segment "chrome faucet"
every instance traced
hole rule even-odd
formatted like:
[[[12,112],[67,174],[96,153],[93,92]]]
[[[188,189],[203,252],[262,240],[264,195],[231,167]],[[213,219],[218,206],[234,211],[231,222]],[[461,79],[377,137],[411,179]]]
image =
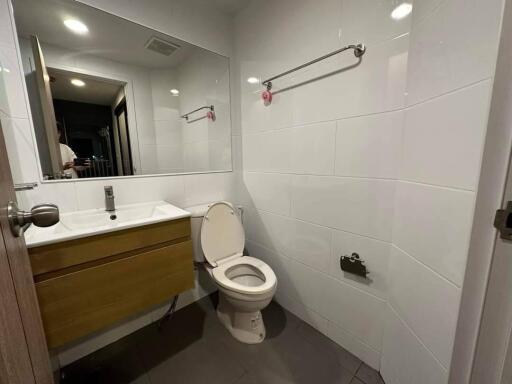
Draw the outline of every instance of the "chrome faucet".
[[[105,208],[107,212],[111,212],[115,211],[115,198],[112,186],[104,186],[105,198]]]

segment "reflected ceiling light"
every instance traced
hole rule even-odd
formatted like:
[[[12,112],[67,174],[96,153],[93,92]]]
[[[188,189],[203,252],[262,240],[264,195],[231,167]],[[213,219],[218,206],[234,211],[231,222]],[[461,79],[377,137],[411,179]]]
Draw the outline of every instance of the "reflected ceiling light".
[[[82,87],[85,86],[85,82],[79,79],[73,79],[71,80],[71,84],[72,84],[78,87]]]
[[[413,8],[412,4],[405,2],[399,5],[392,11],[391,16],[394,20],[400,20],[406,17],[411,13]]]
[[[85,24],[78,20],[74,19],[68,19],[64,20],[64,25],[69,29],[75,33],[80,34],[85,34],[89,32],[88,28]]]
[[[251,84],[255,84],[259,83],[259,79],[255,77],[249,77],[247,80],[247,82]]]
[[[175,89],[171,89],[170,92],[172,95],[177,96],[179,95],[179,90]]]

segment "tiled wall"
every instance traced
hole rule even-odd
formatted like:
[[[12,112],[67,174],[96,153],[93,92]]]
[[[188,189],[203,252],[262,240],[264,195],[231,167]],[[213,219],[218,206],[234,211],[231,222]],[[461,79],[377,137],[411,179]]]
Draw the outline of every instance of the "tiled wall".
[[[389,276],[389,293],[384,334],[381,372],[388,383],[447,383],[448,379],[474,210],[475,199],[486,132],[490,99],[496,60],[503,0],[479,1],[444,0],[440,1],[417,1],[413,12],[409,51],[405,120],[402,141],[402,154],[400,178],[397,184]]]
[[[265,260],[275,269],[278,279],[278,301],[374,367],[379,368],[388,291],[388,266],[392,249],[393,211],[397,178],[400,173],[402,130],[405,114],[410,18],[397,22],[389,18],[393,1],[325,0],[321,2],[282,0],[254,2],[237,17],[235,25],[235,54],[240,70],[242,117],[243,175],[240,197],[247,209],[245,220],[249,251]],[[357,60],[351,52],[347,52],[274,82],[274,89],[279,90],[303,82],[300,86],[276,94],[272,105],[265,107],[260,98],[262,86],[248,84],[247,77],[266,78],[346,45],[364,43],[368,48],[361,65],[338,73],[339,69],[352,66]],[[364,281],[340,271],[339,256],[359,252],[371,272],[370,281]],[[307,81],[331,72],[335,73],[312,82]]]
[[[277,300],[374,367],[381,369],[387,384],[447,383],[466,261],[488,113],[503,0],[480,1],[444,0],[415,2],[412,16],[398,22],[389,17],[395,1],[325,0],[321,2],[281,0],[252,2],[235,20],[235,56],[238,64],[241,100],[243,179],[240,185],[240,201],[248,207],[245,223],[251,253],[266,260],[276,271],[279,281]],[[363,42],[369,47],[360,66],[310,82],[306,81],[355,62],[348,52],[274,82],[274,90],[281,90],[270,106],[265,107],[258,97],[263,87],[246,83],[251,75],[261,80],[347,44]],[[339,255],[359,252],[371,271],[369,283],[345,275],[339,270]]]

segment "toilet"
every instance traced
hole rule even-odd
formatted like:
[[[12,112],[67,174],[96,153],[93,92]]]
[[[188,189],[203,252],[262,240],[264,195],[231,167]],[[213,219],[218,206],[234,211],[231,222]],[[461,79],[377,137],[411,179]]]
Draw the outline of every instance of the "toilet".
[[[254,257],[244,255],[245,236],[243,227],[235,208],[230,203],[224,202],[185,208],[191,213],[192,237],[195,261],[203,264],[219,290],[219,303],[217,309],[218,317],[234,338],[244,343],[253,344],[262,342],[265,338],[265,328],[261,312],[270,302],[276,290],[277,279],[272,269],[264,262]]]

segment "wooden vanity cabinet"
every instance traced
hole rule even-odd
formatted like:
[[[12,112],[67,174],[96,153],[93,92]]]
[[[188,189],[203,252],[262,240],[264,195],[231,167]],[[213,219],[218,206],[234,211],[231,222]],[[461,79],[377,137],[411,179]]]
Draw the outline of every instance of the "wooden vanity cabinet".
[[[190,238],[190,218],[154,224],[31,248],[29,252],[40,308],[48,344],[50,348],[55,348],[109,326],[168,300],[175,295],[194,287],[193,257],[192,244]]]

